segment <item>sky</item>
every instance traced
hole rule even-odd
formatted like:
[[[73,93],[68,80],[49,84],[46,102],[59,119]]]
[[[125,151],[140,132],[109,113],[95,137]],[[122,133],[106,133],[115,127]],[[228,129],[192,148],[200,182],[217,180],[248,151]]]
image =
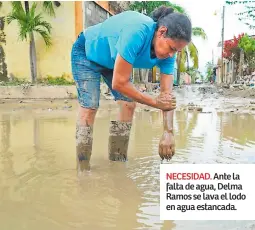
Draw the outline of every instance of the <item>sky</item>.
[[[203,73],[206,71],[205,64],[213,59],[215,64],[220,54],[221,48],[216,47],[221,40],[222,24],[222,13],[223,5],[225,1],[223,0],[171,0],[171,2],[180,5],[185,8],[189,15],[191,19],[193,27],[200,27],[204,29],[207,35],[208,39],[205,41],[197,38],[193,38],[194,43],[198,49],[199,55],[199,70]],[[246,25],[239,21],[236,13],[245,8],[241,5],[225,5],[225,21],[224,40],[229,40],[241,33],[247,33],[251,35],[255,34],[255,30],[250,30]]]

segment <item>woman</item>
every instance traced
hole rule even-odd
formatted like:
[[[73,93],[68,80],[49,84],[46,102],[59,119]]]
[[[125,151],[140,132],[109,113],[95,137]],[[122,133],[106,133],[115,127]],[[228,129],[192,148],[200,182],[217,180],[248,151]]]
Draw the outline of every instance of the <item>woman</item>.
[[[162,159],[170,159],[174,153],[174,138],[172,129],[173,119],[173,111],[176,107],[175,97],[171,95],[173,82],[174,64],[176,60],[176,52],[180,51],[190,42],[192,28],[191,23],[187,16],[182,14],[173,12],[173,9],[162,6],[155,10],[150,17],[134,11],[127,11],[111,17],[99,24],[90,27],[80,34],[73,46],[71,55],[73,76],[76,83],[80,108],[77,123],[76,137],[77,143],[77,157],[79,169],[89,168],[89,163],[91,155],[93,139],[93,126],[97,110],[99,106],[100,90],[100,77],[102,76],[120,107],[119,116],[117,121],[111,121],[110,127],[109,150],[109,159],[123,161],[127,160],[127,150],[130,131],[134,112],[137,102],[162,110],[164,115],[164,132],[159,147],[159,153]],[[159,66],[161,75],[160,84],[160,94],[157,98],[153,98],[138,91],[132,84],[130,80],[133,68],[151,68],[155,66]]]

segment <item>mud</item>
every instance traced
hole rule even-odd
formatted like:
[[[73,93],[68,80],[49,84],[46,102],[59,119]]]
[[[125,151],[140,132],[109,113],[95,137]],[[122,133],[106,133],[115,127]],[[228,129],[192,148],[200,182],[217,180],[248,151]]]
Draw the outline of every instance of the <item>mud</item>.
[[[114,161],[120,161],[124,162],[128,160],[128,156],[127,156],[129,141],[130,133],[132,125],[132,122],[131,122],[110,121],[109,136],[109,144],[108,148],[109,160]]]
[[[20,99],[18,100],[26,99],[30,99],[28,100],[35,99],[73,99],[77,98],[76,86],[51,86],[35,85],[25,84],[17,86],[1,86],[1,83],[0,85],[0,99]]]
[[[90,162],[91,170],[82,177],[77,177],[76,146],[75,130],[78,106],[76,100],[20,100],[1,100],[0,109],[0,216],[1,229],[16,230],[16,229],[37,230],[53,229],[58,230],[108,229],[119,230],[141,229],[170,230],[237,230],[244,229],[251,230],[255,228],[255,221],[161,221],[159,216],[160,186],[159,176],[161,159],[158,154],[158,145],[163,133],[163,112],[141,105],[137,106],[130,133],[128,151],[127,149],[128,162],[109,161],[108,151],[110,122],[118,113],[118,105],[109,100],[102,100],[98,111],[93,129],[93,147]],[[196,164],[200,163],[255,164],[255,122],[254,99],[237,97],[233,98],[227,98],[217,92],[203,93],[197,90],[197,86],[176,88],[174,92],[177,100],[177,108],[174,112],[173,126],[174,132],[176,151],[169,164]],[[202,108],[201,112],[190,108]]]
[[[248,86],[244,84],[227,84],[229,85],[223,84],[225,85],[219,85],[221,86],[214,87],[218,93],[226,97],[231,97],[248,98],[255,99],[255,87],[253,86]]]
[[[173,132],[173,118],[174,112],[172,111],[168,111],[166,112],[167,111],[163,112],[163,123],[164,131],[171,132]]]
[[[159,108],[163,110],[171,110],[176,109],[176,100],[174,96],[172,95],[167,94],[163,93],[160,93],[159,96],[156,97],[156,100],[157,108]]]
[[[76,144],[77,164],[77,168],[78,172],[81,172],[85,170],[90,170],[90,160],[92,152],[93,138],[93,127],[91,126],[86,126],[79,124],[77,124],[76,127]]]

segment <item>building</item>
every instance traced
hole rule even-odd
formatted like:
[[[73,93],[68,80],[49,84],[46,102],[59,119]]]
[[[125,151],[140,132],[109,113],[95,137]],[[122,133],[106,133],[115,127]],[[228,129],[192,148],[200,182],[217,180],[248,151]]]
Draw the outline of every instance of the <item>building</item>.
[[[99,23],[111,16],[120,12],[126,8],[129,2],[103,1],[64,1],[55,7],[56,18],[48,15],[42,11],[42,1],[37,3],[37,13],[42,12],[42,16],[44,20],[51,24],[52,28],[51,36],[52,40],[52,46],[47,49],[41,36],[35,33],[35,37],[37,64],[37,78],[43,78],[49,76],[55,77],[64,75],[71,78],[71,70],[70,53],[73,44],[80,32],[85,28],[91,25]],[[11,2],[2,2],[0,13],[0,38],[3,33],[6,41],[4,42],[0,39],[0,82],[4,77],[4,72],[2,69],[7,66],[7,74],[9,77],[24,78],[28,80],[31,80],[30,66],[29,41],[21,41],[19,38],[19,32],[17,23],[12,22],[9,26],[5,23],[1,23],[3,18],[11,12]],[[33,5],[33,1],[29,1],[29,5]]]
[[[218,67],[216,73],[216,82],[218,83],[222,83],[221,75],[221,71],[223,71],[223,82],[226,83],[232,83],[236,80],[235,71],[237,67],[233,60],[230,60],[223,58],[223,70],[222,67],[221,58],[222,48],[222,44],[223,43],[219,42],[217,48],[217,63],[216,63]],[[250,37],[255,39],[255,35],[250,35]],[[231,40],[225,40],[224,42],[228,41],[232,41],[234,39],[229,39]]]

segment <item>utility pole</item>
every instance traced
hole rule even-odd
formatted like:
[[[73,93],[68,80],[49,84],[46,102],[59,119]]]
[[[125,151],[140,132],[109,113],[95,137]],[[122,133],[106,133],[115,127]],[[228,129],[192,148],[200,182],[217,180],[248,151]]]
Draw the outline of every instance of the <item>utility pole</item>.
[[[214,52],[212,48],[212,65],[214,65]]]
[[[222,48],[221,63],[221,81],[223,84],[223,75],[224,71],[223,66],[223,58],[224,42],[224,27],[225,11],[225,6],[223,5],[222,20],[222,42],[221,46],[222,44]]]

